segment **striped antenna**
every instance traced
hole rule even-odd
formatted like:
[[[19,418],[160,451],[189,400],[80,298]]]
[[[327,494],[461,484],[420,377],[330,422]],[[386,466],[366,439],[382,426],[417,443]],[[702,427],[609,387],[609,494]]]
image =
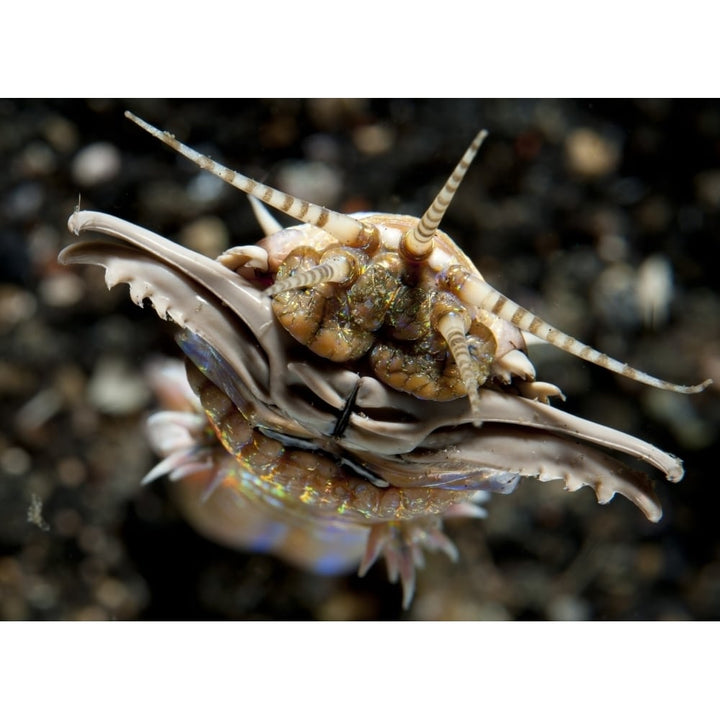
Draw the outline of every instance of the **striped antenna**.
[[[171,133],[160,130],[126,110],[125,116],[146,131],[197,165],[244,192],[300,221],[323,229],[342,243],[350,246],[363,247],[370,241],[374,230],[353,218],[297,198],[251,179],[218,163],[178,141]]]
[[[478,378],[473,370],[471,358],[466,335],[466,327],[461,316],[452,311],[441,316],[437,322],[437,330],[445,340],[456,364],[461,378],[465,386],[474,419],[474,424],[480,426],[480,400],[478,392]]]
[[[690,386],[674,384],[654,377],[606,355],[559,330],[503,295],[483,280],[460,267],[455,266],[451,283],[457,296],[464,301],[490,312],[517,327],[571,354],[618,374],[649,386],[680,393],[691,394],[700,392],[713,382],[710,378],[699,384]]]
[[[339,254],[333,256],[316,266],[306,270],[298,272],[291,276],[276,282],[265,290],[264,294],[274,296],[291,289],[312,287],[325,282],[343,283],[347,281],[353,273],[354,267],[350,260],[345,255]]]
[[[407,232],[401,240],[401,251],[409,260],[420,261],[429,256],[433,249],[434,244],[433,237],[443,217],[467,171],[488,133],[486,130],[481,130],[466,151],[449,178],[430,206],[420,219],[417,225]]]

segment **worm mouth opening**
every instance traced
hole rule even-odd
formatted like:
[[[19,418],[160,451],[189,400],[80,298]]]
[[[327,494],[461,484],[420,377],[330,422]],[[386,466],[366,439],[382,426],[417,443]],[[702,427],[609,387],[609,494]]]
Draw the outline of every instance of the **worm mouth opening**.
[[[201,369],[209,367],[218,356],[227,358],[225,365],[234,367],[234,373],[226,371],[221,379],[235,378],[233,391],[228,383],[223,383],[227,395],[234,396],[238,387],[259,397],[267,396],[268,375],[268,354],[251,328],[219,301],[211,291],[177,267],[135,247],[116,241],[97,240],[77,243],[66,248],[61,255],[61,261],[68,264],[95,264],[105,268],[105,277],[108,288],[125,282],[129,287],[131,299],[140,306],[149,303],[161,318],[175,323],[180,329],[177,340],[187,355],[191,356]]]

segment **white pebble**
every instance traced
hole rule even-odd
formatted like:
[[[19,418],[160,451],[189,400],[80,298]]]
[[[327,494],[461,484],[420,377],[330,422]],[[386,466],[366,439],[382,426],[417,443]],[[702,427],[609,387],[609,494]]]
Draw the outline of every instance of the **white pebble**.
[[[663,255],[654,255],[643,262],[638,271],[637,275],[636,296],[645,325],[651,327],[658,327],[663,325],[668,318],[670,305],[673,295],[673,281],[672,268],[669,261]]]
[[[329,207],[334,207],[339,199],[342,188],[342,182],[337,171],[322,162],[292,162],[284,165],[278,176],[278,184],[281,190],[297,197],[301,197],[315,203]]]
[[[117,358],[111,357],[105,357],[98,361],[95,371],[90,381],[88,389],[88,396],[92,405],[102,412],[115,415],[123,415],[132,413],[142,409],[149,400],[150,394],[141,374],[129,368],[125,362]]]
[[[75,157],[72,164],[72,176],[77,183],[84,186],[91,186],[112,180],[117,176],[120,170],[121,162],[120,154],[116,147],[106,142],[96,142],[82,149]]]

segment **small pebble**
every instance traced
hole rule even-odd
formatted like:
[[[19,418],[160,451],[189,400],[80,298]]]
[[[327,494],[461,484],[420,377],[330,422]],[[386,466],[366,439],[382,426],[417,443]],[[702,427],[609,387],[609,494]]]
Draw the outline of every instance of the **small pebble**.
[[[660,255],[656,255],[645,260],[639,268],[637,274],[636,297],[645,326],[654,327],[662,326],[667,320],[673,295],[673,279],[672,268],[666,257]]]
[[[628,246],[626,238],[620,235],[611,233],[601,235],[598,239],[597,249],[598,255],[605,263],[617,263],[623,261],[627,258],[628,250]]]
[[[54,154],[47,144],[40,142],[33,142],[26,146],[21,156],[20,161],[23,172],[32,177],[39,177],[48,175],[55,170],[56,164],[56,159]]]
[[[199,173],[192,178],[188,184],[187,192],[190,199],[200,205],[206,205],[218,201],[222,194],[227,190],[228,186],[222,179],[208,173]]]
[[[61,537],[73,537],[77,535],[82,526],[82,518],[78,511],[71,508],[63,508],[55,513],[53,520],[53,526]]]
[[[107,609],[112,612],[119,610],[129,599],[129,594],[127,588],[118,580],[107,576],[97,587],[95,592],[98,602]]]
[[[87,472],[86,468],[82,461],[76,457],[67,457],[59,460],[57,466],[57,472],[61,483],[67,487],[78,487],[86,480]]]
[[[353,134],[353,139],[356,146],[360,151],[368,155],[379,155],[388,152],[392,146],[394,141],[394,134],[392,130],[386,126],[379,124],[367,125],[358,128]]]
[[[588,178],[596,178],[610,174],[617,169],[620,158],[620,149],[617,143],[588,128],[580,128],[570,133],[565,143],[566,159],[570,170]]]
[[[696,176],[695,181],[696,194],[699,201],[709,209],[716,210],[720,207],[720,170],[709,170],[700,173]]]
[[[30,292],[14,285],[0,285],[0,329],[4,330],[17,324],[28,320],[35,314],[37,306],[37,302],[34,295]]]
[[[322,98],[309,100],[307,104],[307,111],[317,125],[324,129],[334,129],[347,122],[349,118],[360,118],[367,110],[367,100],[351,98]]]
[[[559,595],[551,600],[548,606],[548,619],[558,621],[581,621],[589,619],[589,610],[587,602],[580,598],[569,595]]]
[[[330,164],[342,163],[342,151],[335,137],[327,133],[317,133],[308,137],[302,144],[304,155],[309,161],[315,161]]]
[[[295,196],[304,198],[311,202],[329,207],[337,206],[342,189],[342,182],[337,171],[324,163],[316,162],[293,162],[284,165],[278,175],[278,186],[285,192]]]
[[[58,115],[52,115],[47,119],[44,130],[45,137],[55,150],[61,152],[70,152],[77,146],[78,138],[77,130],[74,124],[63,117]]]
[[[29,470],[31,466],[31,459],[29,454],[22,448],[13,446],[5,449],[0,456],[0,468],[8,474],[18,476],[25,475]]]
[[[80,150],[73,160],[71,171],[74,180],[79,184],[87,187],[110,181],[118,175],[121,165],[121,159],[120,154],[116,147],[106,142],[98,142],[90,145]]]
[[[86,290],[85,284],[78,274],[67,272],[51,274],[40,281],[38,292],[42,300],[50,307],[68,307],[77,303],[83,298]]]
[[[27,579],[27,598],[30,605],[40,610],[49,610],[56,604],[59,591],[58,587],[53,583],[39,576],[29,576]]]
[[[27,246],[32,264],[43,274],[47,268],[56,268],[58,252],[66,240],[64,229],[49,223],[41,223],[30,228],[26,236]]]
[[[150,399],[150,393],[141,374],[128,367],[125,362],[118,358],[108,357],[100,359],[88,387],[88,397],[91,404],[97,409],[108,414],[117,415],[131,414],[143,408]]]
[[[226,226],[222,220],[213,216],[205,216],[197,219],[183,228],[178,239],[181,244],[197,252],[212,258],[216,258],[229,247],[229,234]]]
[[[6,194],[3,204],[5,211],[11,220],[24,220],[30,218],[35,219],[45,199],[45,194],[43,188],[38,184],[34,182],[27,182],[21,184]]]
[[[41,427],[57,413],[61,410],[63,398],[61,394],[54,388],[44,388],[38,392],[23,405],[17,413],[15,419],[17,427],[23,432],[30,432]]]

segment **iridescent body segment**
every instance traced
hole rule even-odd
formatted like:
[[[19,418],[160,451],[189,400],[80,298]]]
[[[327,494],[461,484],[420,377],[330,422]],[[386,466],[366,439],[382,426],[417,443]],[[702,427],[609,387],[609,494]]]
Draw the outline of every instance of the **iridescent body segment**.
[[[276,553],[301,566],[320,573],[338,573],[359,566],[363,575],[383,551],[392,580],[403,579],[404,605],[409,605],[414,589],[414,567],[422,561],[422,549],[442,550],[454,559],[457,551],[440,527],[443,515],[484,516],[484,511],[477,505],[487,494],[473,490],[445,490],[440,492],[430,487],[377,487],[348,464],[321,451],[295,447],[268,436],[248,423],[231,400],[191,363],[187,363],[188,386],[171,363],[153,368],[150,378],[158,397],[184,416],[160,412],[151,419],[151,439],[158,453],[167,454],[170,463],[161,469],[180,482],[180,499],[192,523],[219,542],[243,548]],[[193,430],[168,455],[167,436],[176,436],[177,425]],[[195,419],[204,412],[205,422],[195,423]],[[153,480],[157,472],[157,468],[145,480]],[[218,439],[224,451],[219,452]]]
[[[233,455],[247,472],[243,474],[244,491],[301,516],[323,517],[336,523],[363,524],[407,520],[429,515],[439,515],[458,503],[471,499],[472,492],[448,490],[440,494],[427,487],[377,487],[332,456],[286,444],[248,425],[227,396],[191,364],[187,370],[192,389],[198,396],[217,437],[228,452]]]
[[[402,580],[405,607],[410,603],[423,549],[441,550],[454,559],[457,550],[441,530],[444,518],[482,515],[486,491],[510,493],[522,477],[563,480],[568,491],[591,485],[601,503],[621,492],[654,521],[662,514],[648,478],[615,460],[605,449],[627,453],[660,469],[674,483],[683,476],[680,461],[641,440],[551,408],[549,399],[563,396],[559,388],[536,380],[523,335],[532,334],[570,353],[648,385],[682,393],[700,392],[709,382],[686,387],[659,380],[612,359],[556,329],[492,288],[439,224],[486,133],[480,131],[422,218],[377,213],[347,216],[287,195],[218,164],[128,113],[128,117],[197,164],[249,194],[266,237],[253,246],[232,248],[211,261],[142,228],[101,213],[76,211],[68,222],[72,233],[95,229],[121,242],[81,242],[63,251],[62,261],[104,265],[108,285],[126,282],[136,303],[148,298],[160,315],[180,326],[179,343],[186,355],[190,388],[170,369],[153,373],[152,382],[166,410],[150,419],[150,438],[163,460],[146,480],[165,474],[178,481],[187,514],[198,528],[222,542],[274,553],[317,572],[339,572],[358,565],[362,574],[382,555],[391,580]],[[289,214],[304,225],[282,229],[257,200]]]

